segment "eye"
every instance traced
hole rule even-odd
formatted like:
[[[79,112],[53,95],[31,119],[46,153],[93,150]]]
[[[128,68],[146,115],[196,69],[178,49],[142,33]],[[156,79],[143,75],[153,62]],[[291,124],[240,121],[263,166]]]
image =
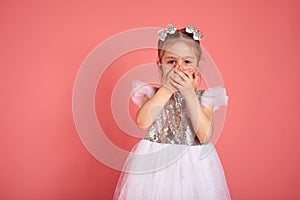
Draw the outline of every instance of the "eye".
[[[171,64],[173,64],[171,65],[176,64],[176,61],[174,60],[170,60],[166,63]]]
[[[193,63],[189,60],[185,60],[185,63],[188,64]]]

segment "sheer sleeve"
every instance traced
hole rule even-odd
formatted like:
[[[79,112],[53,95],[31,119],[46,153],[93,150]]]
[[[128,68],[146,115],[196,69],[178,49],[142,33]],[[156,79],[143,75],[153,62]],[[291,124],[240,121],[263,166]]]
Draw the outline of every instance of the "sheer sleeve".
[[[214,107],[213,111],[217,111],[221,106],[227,106],[229,97],[227,96],[225,88],[221,86],[214,86],[216,87],[211,87],[205,90],[202,94],[200,98],[200,100],[201,104],[205,107],[208,107],[209,105],[213,105]]]
[[[153,87],[149,84],[142,81],[134,80],[136,81],[132,81],[131,99],[134,103],[136,105],[139,107],[141,107],[143,103],[144,98],[145,94],[148,98],[150,98],[154,95],[155,91]]]

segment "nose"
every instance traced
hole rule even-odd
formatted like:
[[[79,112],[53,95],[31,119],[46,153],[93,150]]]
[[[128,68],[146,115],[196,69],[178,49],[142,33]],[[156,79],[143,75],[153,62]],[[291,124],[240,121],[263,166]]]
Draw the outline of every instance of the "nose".
[[[180,70],[183,70],[182,66],[182,62],[178,62],[176,67]]]

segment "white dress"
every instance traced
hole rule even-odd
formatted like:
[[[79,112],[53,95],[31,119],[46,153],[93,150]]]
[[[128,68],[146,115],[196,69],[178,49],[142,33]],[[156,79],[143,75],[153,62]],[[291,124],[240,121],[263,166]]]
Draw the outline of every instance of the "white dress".
[[[184,99],[180,92],[176,92],[171,97],[160,114],[149,128],[146,136],[138,143],[133,148],[125,163],[115,190],[113,199],[116,200],[217,200],[230,200],[230,194],[221,162],[214,146],[211,142],[201,143],[195,135],[190,122],[188,113],[185,106]],[[218,110],[221,106],[227,106],[228,97],[224,88],[217,86],[203,91],[197,90],[196,93],[202,106],[214,105],[214,111]],[[139,81],[135,81],[132,96],[132,100],[136,105],[141,106],[144,94],[151,98],[155,91],[150,85]]]

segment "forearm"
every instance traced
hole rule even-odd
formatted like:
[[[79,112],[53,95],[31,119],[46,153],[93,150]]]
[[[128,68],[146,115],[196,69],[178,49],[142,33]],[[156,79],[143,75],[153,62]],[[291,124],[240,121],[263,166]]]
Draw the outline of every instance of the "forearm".
[[[137,114],[136,121],[136,122],[139,127],[144,129],[149,127],[153,122],[157,116],[161,111],[173,93],[168,89],[166,87],[162,86],[153,96],[152,98],[145,102],[141,108],[139,110]]]
[[[196,94],[194,90],[190,91],[186,91],[185,95],[185,101],[187,109],[190,115],[191,122],[193,126],[194,130],[198,137],[201,142],[206,142],[211,138],[213,131],[213,124],[212,115],[210,116],[205,112],[199,102]]]

